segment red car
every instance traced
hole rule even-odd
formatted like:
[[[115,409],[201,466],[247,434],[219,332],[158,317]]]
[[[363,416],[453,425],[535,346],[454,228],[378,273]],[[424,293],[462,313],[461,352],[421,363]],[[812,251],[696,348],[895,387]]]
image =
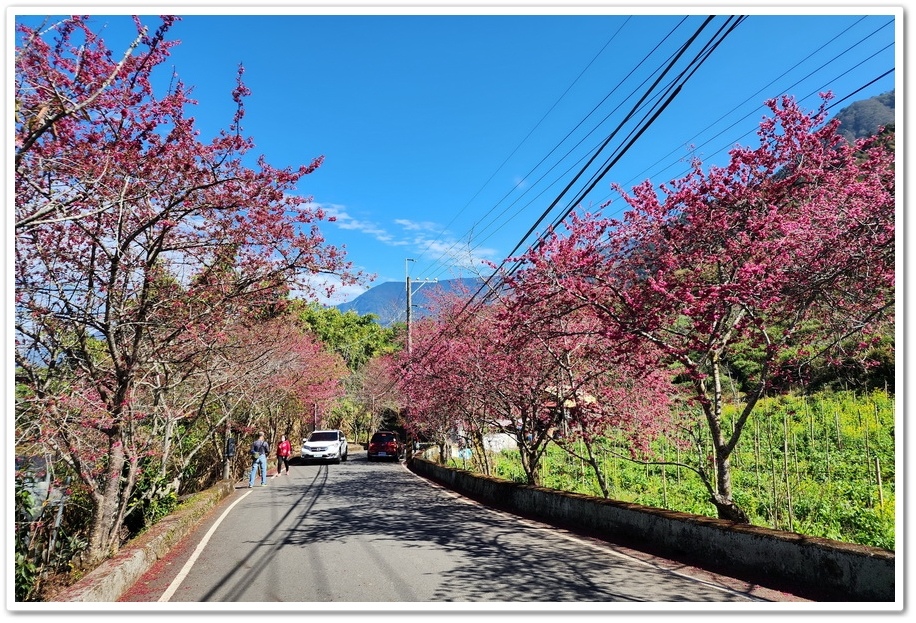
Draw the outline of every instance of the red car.
[[[404,450],[404,446],[397,434],[391,431],[376,431],[371,438],[368,446],[367,461],[380,460],[385,460],[398,461]]]

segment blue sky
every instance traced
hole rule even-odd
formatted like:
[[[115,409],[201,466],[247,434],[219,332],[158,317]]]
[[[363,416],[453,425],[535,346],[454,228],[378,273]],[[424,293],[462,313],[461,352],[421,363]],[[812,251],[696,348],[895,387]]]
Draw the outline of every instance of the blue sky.
[[[184,82],[194,86],[199,105],[194,113],[205,137],[230,124],[233,110],[230,94],[240,62],[250,90],[243,128],[271,165],[296,166],[324,155],[324,164],[301,182],[299,190],[338,218],[321,228],[329,243],[345,247],[355,267],[377,276],[373,283],[340,292],[334,303],[352,299],[367,287],[386,281],[404,281],[408,267],[413,280],[492,274],[481,260],[499,263],[528,246],[550,224],[571,208],[593,209],[612,199],[604,213],[618,215],[624,204],[610,188],[612,181],[628,188],[648,178],[657,185],[684,175],[691,152],[710,163],[721,163],[729,146],[754,143],[765,99],[789,93],[810,109],[819,105],[818,92],[832,90],[840,101],[831,111],[897,87],[903,10],[827,7],[800,14],[789,8],[723,7],[654,90],[650,88],[675,51],[698,31],[707,14],[696,8],[668,4],[660,8],[580,8],[577,15],[548,7],[510,9],[499,15],[494,9],[417,7],[395,15],[392,9],[329,9],[281,7],[269,13],[245,5],[173,10],[183,17],[168,35],[181,41],[169,61]],[[661,93],[726,23],[728,14],[748,16],[685,78],[680,92],[631,146],[625,147],[661,99]],[[113,8],[91,11],[113,49],[121,50],[133,33],[128,11]],[[590,168],[584,164],[611,137]],[[615,162],[602,178],[595,175],[611,160]],[[647,107],[635,107],[645,94]],[[16,11],[41,14],[41,8]]]

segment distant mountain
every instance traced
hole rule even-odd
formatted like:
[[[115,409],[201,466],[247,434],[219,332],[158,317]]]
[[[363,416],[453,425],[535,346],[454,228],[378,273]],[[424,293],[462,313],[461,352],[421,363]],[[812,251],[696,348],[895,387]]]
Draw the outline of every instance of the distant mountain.
[[[342,312],[353,310],[360,315],[374,314],[382,326],[389,326],[398,322],[406,322],[406,305],[407,301],[406,282],[389,281],[373,287],[351,301],[334,306]],[[461,278],[429,282],[412,281],[413,318],[418,319],[430,314],[429,306],[431,297],[436,293],[467,289],[472,293],[476,292],[482,282],[480,278]]]
[[[893,90],[865,100],[856,101],[836,114],[836,118],[840,121],[839,131],[851,144],[857,139],[874,135],[883,126],[895,126],[895,91]]]

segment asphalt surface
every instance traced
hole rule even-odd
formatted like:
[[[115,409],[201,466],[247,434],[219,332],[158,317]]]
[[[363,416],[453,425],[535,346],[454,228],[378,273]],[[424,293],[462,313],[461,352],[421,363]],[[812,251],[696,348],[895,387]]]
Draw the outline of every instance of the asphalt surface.
[[[412,474],[401,463],[367,463],[364,452],[351,454],[349,462],[331,466],[293,465],[291,476],[272,476],[269,485],[248,490],[246,478],[199,520],[193,529],[116,598],[123,604],[145,602],[180,604],[265,603],[296,609],[315,603],[357,607],[373,603],[396,607],[411,603],[501,603],[523,608],[531,604],[626,605],[639,608],[651,603],[686,602],[752,607],[774,602],[806,602],[802,598],[590,538],[479,505]]]

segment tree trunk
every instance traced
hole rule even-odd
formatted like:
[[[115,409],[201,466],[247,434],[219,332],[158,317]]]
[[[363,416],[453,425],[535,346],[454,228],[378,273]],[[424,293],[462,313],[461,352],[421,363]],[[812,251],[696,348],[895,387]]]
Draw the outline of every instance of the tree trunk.
[[[470,436],[471,442],[471,448],[474,453],[472,456],[474,463],[481,472],[488,476],[492,473],[489,456],[486,450],[485,440],[483,432],[476,428]]]
[[[109,443],[107,453],[107,465],[104,484],[94,494],[94,505],[92,521],[87,546],[81,554],[77,563],[80,568],[86,570],[94,568],[116,552],[119,544],[118,537],[120,530],[119,512],[121,496],[121,478],[126,462],[123,442],[121,438],[119,426],[109,432]]]
[[[609,491],[606,480],[598,461],[594,453],[590,443],[584,443],[588,456],[587,461],[592,468],[598,482],[600,488],[605,499],[609,498]]]
[[[747,514],[732,500],[717,494],[711,498],[711,502],[716,506],[718,518],[739,523],[749,524],[750,520]]]
[[[713,353],[711,357],[711,366],[713,385],[713,398],[711,402],[703,405],[712,438],[715,455],[716,479],[716,490],[709,500],[716,506],[718,518],[743,523],[750,523],[749,517],[734,501],[732,497],[732,486],[730,456],[732,447],[725,441],[722,427],[723,399],[721,383],[721,368],[718,353]]]
[[[448,458],[447,454],[446,454],[449,450],[449,446],[444,442],[439,442],[437,444],[439,451],[438,462],[441,466],[447,464]]]
[[[536,449],[527,444],[523,440],[519,440],[518,445],[522,466],[527,478],[527,484],[535,486],[539,486],[539,454]]]

